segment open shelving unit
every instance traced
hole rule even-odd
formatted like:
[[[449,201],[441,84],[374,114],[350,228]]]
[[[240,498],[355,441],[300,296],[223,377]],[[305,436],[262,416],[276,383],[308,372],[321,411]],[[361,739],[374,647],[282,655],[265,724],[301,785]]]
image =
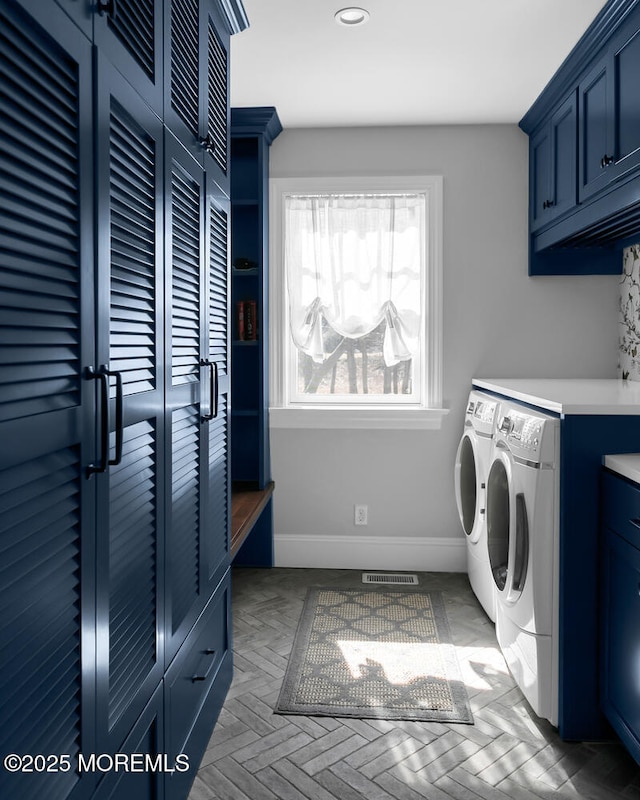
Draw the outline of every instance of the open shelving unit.
[[[274,485],[271,479],[268,408],[268,245],[269,147],[283,128],[273,106],[231,109],[231,275],[232,353],[231,468],[232,492],[231,556],[236,565],[273,566],[273,522],[272,499]],[[242,323],[239,317],[242,303]],[[248,323],[253,316],[253,327]]]

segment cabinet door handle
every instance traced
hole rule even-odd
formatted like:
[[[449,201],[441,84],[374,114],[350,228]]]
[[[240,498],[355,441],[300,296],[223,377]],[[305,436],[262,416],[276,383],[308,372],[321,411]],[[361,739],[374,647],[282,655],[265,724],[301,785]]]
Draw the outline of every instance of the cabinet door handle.
[[[116,380],[115,415],[115,458],[108,461],[108,465],[115,466],[120,464],[122,460],[123,450],[123,407],[124,403],[123,390],[123,381],[121,371],[111,371],[105,368],[105,374],[109,377],[113,376]]]
[[[98,380],[100,383],[100,458],[99,462],[90,464],[87,468],[87,477],[89,478],[94,474],[105,473],[108,465],[109,410],[109,380],[106,368],[103,366],[96,372],[93,367],[88,367],[86,371],[86,378],[90,380]]]
[[[552,200],[545,200],[543,203],[543,209],[547,209],[552,207],[554,205],[554,201]]]
[[[611,164],[615,161],[615,157],[613,156],[607,155],[605,154],[602,158],[600,164],[601,168],[605,168],[605,167],[610,165]]]
[[[215,152],[215,142],[208,132],[207,135],[199,138],[199,143],[206,152],[213,156]]]
[[[201,415],[201,422],[205,422],[214,419],[217,415],[217,364],[212,362],[208,359],[201,359],[200,366],[207,367],[209,368],[209,398],[210,408],[209,413]]]
[[[218,362],[213,362],[215,384],[212,384],[212,399],[213,407],[212,414],[211,418],[217,418],[218,414],[218,405],[219,383]]]
[[[116,18],[117,10],[116,0],[98,0],[97,5],[97,11],[101,16],[107,14],[113,21]]]
[[[212,660],[209,666],[203,675],[196,674],[191,677],[192,682],[199,682],[204,681],[208,678],[215,661]],[[208,648],[203,651],[205,655],[214,656],[216,653],[216,649]]]

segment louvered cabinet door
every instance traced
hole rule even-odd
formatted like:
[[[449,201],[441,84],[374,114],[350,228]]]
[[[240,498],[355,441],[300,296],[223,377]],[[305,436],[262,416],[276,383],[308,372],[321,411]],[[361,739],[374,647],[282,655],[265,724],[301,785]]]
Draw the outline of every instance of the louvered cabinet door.
[[[199,0],[166,0],[165,11],[165,73],[168,78],[165,82],[164,119],[165,123],[182,144],[200,163],[203,157],[203,140],[201,121],[203,102],[203,84],[200,78],[201,73],[200,48],[200,15]]]
[[[216,401],[207,425],[208,473],[205,532],[208,572],[211,582],[217,582],[220,571],[226,568],[229,562],[230,490],[229,455],[229,310],[230,306],[228,281],[229,201],[220,192],[213,179],[207,178],[207,232],[206,248],[208,265],[207,278],[207,343],[208,359],[214,366],[216,381]]]
[[[100,222],[98,245],[98,363],[109,379],[108,414],[104,420],[109,432],[106,472],[98,476],[97,592],[98,596],[98,729],[102,748],[116,751],[162,678],[163,568],[164,403],[162,201],[163,137],[161,122],[108,61],[98,57],[98,214]]]
[[[94,777],[75,772],[78,754],[95,750],[93,734],[94,639],[93,568],[95,482],[86,472],[95,455],[93,438],[95,386],[85,371],[93,365],[93,288],[91,92],[92,75],[90,46],[59,7],[36,0],[19,6],[10,0],[0,0],[0,385],[0,721],[0,754],[69,754],[71,769],[61,772],[11,773],[0,767],[0,797],[30,800],[88,797]]]
[[[228,159],[229,127],[228,123],[229,69],[229,50],[230,34],[215,0],[167,0],[165,30],[165,72],[167,76],[165,87],[165,122],[185,147],[206,169],[227,195],[229,190]]]
[[[166,314],[166,381],[167,415],[166,419],[167,463],[166,509],[167,529],[166,557],[167,591],[166,630],[167,664],[178,649],[207,600],[202,541],[203,503],[203,486],[207,470],[204,419],[209,414],[211,403],[211,387],[215,388],[215,375],[204,357],[205,328],[204,273],[204,174],[201,168],[171,135],[167,133],[165,181],[166,212],[165,216]]]
[[[203,113],[204,163],[208,176],[216,182],[228,197],[230,190],[230,182],[228,166],[229,158],[229,62],[230,34],[217,2],[210,1],[203,3],[204,14],[202,19],[201,36],[201,73],[206,76]]]
[[[92,5],[94,12],[94,40],[100,50],[127,79],[158,115],[162,117],[164,68],[163,59],[163,7],[165,0],[96,0]]]

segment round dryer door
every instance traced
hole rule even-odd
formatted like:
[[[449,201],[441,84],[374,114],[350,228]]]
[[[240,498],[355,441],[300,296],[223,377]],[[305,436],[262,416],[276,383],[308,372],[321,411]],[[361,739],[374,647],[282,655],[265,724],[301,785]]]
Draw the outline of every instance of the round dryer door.
[[[496,585],[508,602],[515,602],[522,592],[526,580],[529,557],[529,530],[526,503],[524,494],[516,490],[510,460],[506,458],[498,458],[492,463],[487,482],[487,541],[491,571]]]
[[[487,541],[490,567],[496,587],[501,591],[505,589],[508,573],[511,518],[511,510],[509,477],[506,463],[501,459],[495,459],[491,467],[487,481]]]
[[[480,481],[478,471],[479,466],[474,442],[469,434],[465,433],[460,442],[456,458],[455,469],[455,489],[456,501],[459,515],[465,534],[473,539],[477,538],[479,518],[481,512],[479,499],[480,491]]]

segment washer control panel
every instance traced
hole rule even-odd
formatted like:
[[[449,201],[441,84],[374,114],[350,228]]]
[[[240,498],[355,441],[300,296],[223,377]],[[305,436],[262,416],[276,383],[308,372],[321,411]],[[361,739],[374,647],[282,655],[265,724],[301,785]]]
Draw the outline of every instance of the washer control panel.
[[[515,454],[532,461],[539,461],[545,421],[537,417],[510,408],[505,410],[498,422],[498,433],[504,439]]]

